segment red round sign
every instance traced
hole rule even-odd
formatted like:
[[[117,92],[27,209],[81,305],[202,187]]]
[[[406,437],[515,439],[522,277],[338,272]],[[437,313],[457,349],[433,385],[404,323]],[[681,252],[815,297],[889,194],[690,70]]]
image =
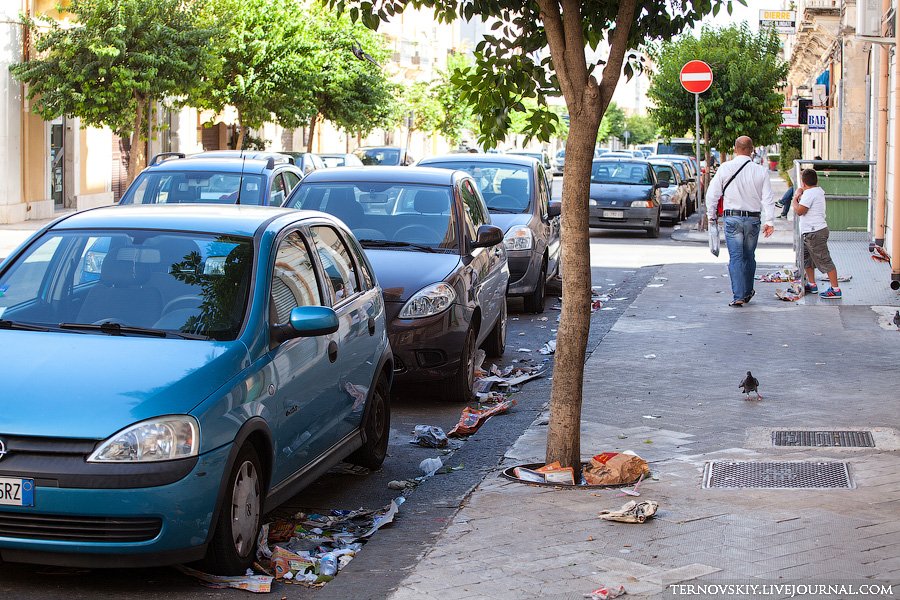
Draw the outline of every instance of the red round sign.
[[[712,83],[713,76],[710,66],[705,62],[698,60],[691,60],[682,67],[680,74],[680,80],[682,85],[688,92],[695,93],[702,93],[708,90]]]

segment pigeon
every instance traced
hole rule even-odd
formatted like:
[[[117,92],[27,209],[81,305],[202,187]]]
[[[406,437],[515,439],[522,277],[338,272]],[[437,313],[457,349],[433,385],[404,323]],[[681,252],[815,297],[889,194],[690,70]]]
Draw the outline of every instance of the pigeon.
[[[754,377],[750,371],[747,371],[746,377],[741,381],[738,387],[742,389],[747,398],[744,399],[750,400],[750,392],[754,392],[757,396],[756,400],[761,400],[762,398],[758,391],[759,381]]]
[[[900,310],[899,310],[897,311],[896,311],[894,316],[893,319],[893,323],[900,331]]]

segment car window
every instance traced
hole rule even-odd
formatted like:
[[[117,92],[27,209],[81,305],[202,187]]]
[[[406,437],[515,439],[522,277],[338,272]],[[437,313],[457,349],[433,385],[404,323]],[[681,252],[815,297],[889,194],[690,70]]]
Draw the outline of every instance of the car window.
[[[261,203],[265,180],[261,175],[204,171],[145,171],[139,175],[135,182],[126,192],[119,204],[162,204],[185,203],[205,203],[242,204],[257,205]]]
[[[365,165],[400,165],[400,150],[395,148],[371,148],[367,149],[357,149],[354,153],[362,162]]]
[[[365,248],[377,243],[381,247],[389,247],[391,242],[398,242],[394,247],[403,247],[413,251],[427,251],[458,252],[457,216],[451,200],[450,187],[446,185],[430,185],[352,181],[300,183],[286,203],[291,208],[323,211],[339,218],[350,228]]]
[[[650,173],[649,165],[629,162],[607,161],[598,161],[593,163],[591,177],[591,183],[604,184],[643,185],[649,185],[653,183],[653,179]]]
[[[663,165],[652,165],[652,167],[658,177],[659,181],[663,181],[676,182],[676,177],[673,168],[669,166]]]
[[[283,179],[281,174],[279,173],[273,177],[270,188],[269,201],[269,205],[277,207],[281,206],[287,196]]]
[[[298,185],[300,181],[300,177],[292,171],[285,171],[282,173],[287,189],[287,193],[289,193]]]
[[[539,169],[540,187],[539,200],[538,198],[540,215],[543,218],[547,218],[549,214],[549,203],[551,195],[551,187],[547,177],[546,170],[542,169]]]
[[[321,305],[321,297],[310,253],[300,232],[294,231],[284,237],[276,250],[270,294],[270,318],[274,323],[283,324],[289,322],[291,310],[295,307]]]
[[[429,161],[424,166],[466,171],[473,179],[480,192],[489,211],[508,213],[522,213],[528,211],[531,203],[531,171],[529,167],[499,162],[475,161],[459,161],[433,162]]]
[[[351,253],[335,229],[327,226],[310,227],[312,239],[322,265],[334,305],[358,292],[360,288],[355,265]]]

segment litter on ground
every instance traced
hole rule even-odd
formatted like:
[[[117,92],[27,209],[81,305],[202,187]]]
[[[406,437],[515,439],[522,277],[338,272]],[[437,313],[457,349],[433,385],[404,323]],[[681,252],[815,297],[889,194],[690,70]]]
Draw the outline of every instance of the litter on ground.
[[[618,597],[627,593],[623,585],[610,587],[603,586],[594,590],[587,594],[583,594],[584,598],[588,598],[590,600],[606,600]]]
[[[643,523],[657,513],[658,507],[658,503],[654,501],[642,501],[638,502],[633,500],[625,504],[617,510],[604,510],[599,512],[598,515],[601,519],[627,523]]]
[[[458,423],[448,434],[449,437],[461,437],[473,434],[490,418],[496,415],[507,412],[510,408],[516,404],[515,400],[498,394],[493,394],[486,399],[482,401],[482,408],[475,408],[468,406],[463,410]]]
[[[414,439],[409,443],[430,448],[442,448],[448,446],[448,438],[442,428],[436,426],[422,425],[416,425],[414,429]]]
[[[799,283],[791,283],[787,289],[776,288],[775,295],[780,300],[792,302],[799,300],[803,295],[803,291]]]
[[[255,593],[267,593],[271,592],[271,584],[273,580],[273,576],[263,575],[256,575],[251,572],[243,576],[224,576],[209,574],[181,565],[175,567],[184,574],[197,579],[206,587],[214,589],[234,589],[243,590]]]
[[[790,283],[799,281],[800,277],[800,272],[796,268],[789,266],[785,266],[778,270],[770,272],[756,277],[757,280],[761,282],[772,283]]]
[[[606,452],[595,455],[583,469],[583,477],[588,484],[595,485],[617,485],[634,483],[651,473],[646,461],[632,452]]]

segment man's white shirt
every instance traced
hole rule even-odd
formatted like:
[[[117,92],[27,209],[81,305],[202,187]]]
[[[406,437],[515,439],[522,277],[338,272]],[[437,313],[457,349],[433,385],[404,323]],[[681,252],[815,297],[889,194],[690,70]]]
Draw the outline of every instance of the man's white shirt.
[[[710,221],[717,218],[716,212],[719,198],[723,195],[722,189],[731,178],[745,163],[751,162],[742,169],[728,186],[724,194],[724,209],[757,212],[761,212],[761,219],[764,225],[774,225],[775,198],[772,191],[768,169],[751,161],[750,157],[739,155],[719,166],[706,194],[707,212]]]

